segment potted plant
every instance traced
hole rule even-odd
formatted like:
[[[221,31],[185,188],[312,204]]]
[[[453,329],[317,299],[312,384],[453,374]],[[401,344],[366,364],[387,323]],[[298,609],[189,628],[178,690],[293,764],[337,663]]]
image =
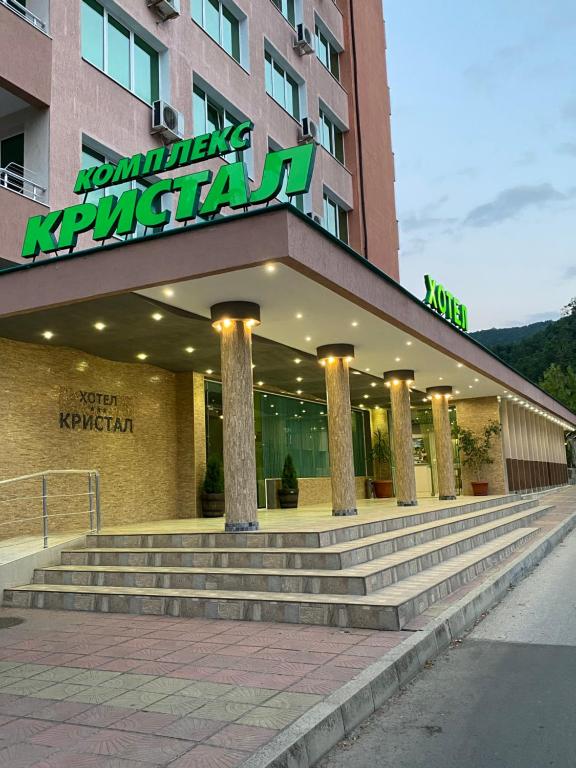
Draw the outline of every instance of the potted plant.
[[[474,433],[469,428],[457,427],[455,431],[458,441],[459,450],[464,455],[463,464],[469,468],[474,479],[471,483],[474,496],[484,496],[488,494],[489,482],[481,479],[483,467],[494,463],[491,453],[493,438],[502,431],[500,424],[491,420],[480,433]]]
[[[373,442],[371,451],[371,455],[374,462],[374,470],[375,477],[373,481],[374,493],[377,498],[391,498],[394,494],[393,482],[391,478],[392,455],[390,443],[388,436],[380,429],[376,429],[373,434]]]
[[[299,491],[298,484],[298,478],[291,455],[289,453],[285,459],[282,475],[281,483],[281,487],[278,491],[279,504],[282,509],[290,509],[297,508],[298,504]]]
[[[225,513],[224,492],[224,479],[222,462],[219,456],[214,455],[209,458],[207,462],[206,472],[201,495],[203,517],[208,518],[222,517]]]

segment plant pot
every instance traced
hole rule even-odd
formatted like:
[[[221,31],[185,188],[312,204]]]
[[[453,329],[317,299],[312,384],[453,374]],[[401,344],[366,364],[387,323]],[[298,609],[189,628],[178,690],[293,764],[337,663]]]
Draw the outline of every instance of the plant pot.
[[[474,496],[484,496],[488,495],[488,491],[489,483],[486,481],[476,481],[471,483]]]
[[[375,497],[380,499],[387,498],[392,498],[394,495],[393,480],[374,480],[373,483]]]
[[[202,508],[202,513],[204,518],[213,518],[222,517],[225,512],[225,508],[224,493],[210,493],[202,492],[201,496]]]
[[[285,489],[280,488],[278,491],[278,497],[281,509],[293,509],[298,507],[299,490]]]

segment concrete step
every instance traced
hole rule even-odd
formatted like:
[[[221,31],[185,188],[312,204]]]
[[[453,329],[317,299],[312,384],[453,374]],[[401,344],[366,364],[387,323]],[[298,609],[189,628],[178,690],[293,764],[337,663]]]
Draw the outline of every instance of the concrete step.
[[[176,589],[276,592],[286,593],[366,595],[459,555],[520,527],[526,527],[535,519],[549,510],[551,506],[540,506],[422,544],[398,551],[380,558],[342,570],[320,570],[170,567],[106,565],[62,565],[35,570],[34,582],[53,585],[98,586]]]
[[[360,539],[328,545],[321,548],[233,547],[224,548],[210,547],[99,547],[65,551],[62,555],[62,564],[69,565],[211,568],[342,570],[379,558],[408,547],[420,545],[432,540],[494,521],[510,515],[537,508],[537,498],[514,502],[401,528],[396,528]]]
[[[44,608],[60,610],[78,610],[245,620],[309,624],[394,630],[399,629],[415,615],[493,565],[510,556],[515,548],[527,542],[538,528],[520,528],[402,582],[366,596],[226,591],[209,591],[178,589],[139,588],[34,584],[5,590],[5,605],[14,608]]]
[[[480,498],[463,504],[457,502],[437,502],[439,506],[425,509],[390,507],[390,512],[383,515],[381,499],[362,507],[360,517],[343,518],[335,528],[333,517],[318,520],[317,530],[307,530],[307,512],[301,515],[302,529],[298,528],[298,519],[289,519],[289,529],[283,529],[285,512],[278,511],[278,529],[252,533],[196,532],[185,530],[186,525],[183,521],[181,531],[124,533],[108,533],[92,534],[87,537],[87,546],[91,548],[233,548],[318,548],[351,541],[404,527],[418,525],[433,521],[475,512],[522,501],[522,497],[514,494],[505,496]],[[223,520],[215,520],[214,525],[223,527]],[[178,521],[170,521],[172,526],[177,525]],[[377,519],[369,520],[372,513]]]

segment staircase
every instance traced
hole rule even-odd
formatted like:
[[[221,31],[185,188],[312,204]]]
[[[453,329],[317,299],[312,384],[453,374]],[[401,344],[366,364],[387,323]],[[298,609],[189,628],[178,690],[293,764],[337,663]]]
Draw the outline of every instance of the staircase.
[[[209,532],[102,534],[88,536],[86,548],[63,551],[61,565],[35,570],[33,584],[4,590],[4,604],[11,607],[80,610],[296,623],[398,630],[436,602],[512,554],[538,532],[538,518],[553,509],[533,497],[523,498],[515,495],[429,509],[384,510],[376,516],[372,510],[351,521],[333,517],[327,530],[274,530],[245,534]]]

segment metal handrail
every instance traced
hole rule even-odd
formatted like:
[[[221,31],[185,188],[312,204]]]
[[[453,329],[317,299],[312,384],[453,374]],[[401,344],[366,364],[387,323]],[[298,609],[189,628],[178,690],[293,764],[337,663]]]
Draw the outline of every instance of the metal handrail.
[[[37,183],[33,178],[32,172],[20,165],[12,162],[5,167],[0,167],[0,186],[20,194],[35,201],[43,202],[46,192],[46,188]]]
[[[100,475],[98,470],[48,470],[20,476],[0,481],[0,487],[36,479],[41,479],[41,496],[12,496],[4,501],[42,500],[42,515],[1,522],[0,525],[12,524],[42,519],[43,545],[47,549],[49,536],[49,518],[78,516],[86,513],[82,512],[68,513],[48,513],[48,498],[70,498],[75,496],[82,497],[88,496],[89,502],[88,514],[89,518],[89,530],[96,533],[100,531],[101,525],[100,494]],[[88,491],[74,494],[55,494],[50,496],[48,492],[48,477],[61,475],[80,475],[87,476],[88,484]]]
[[[47,31],[46,23],[23,5],[17,0],[0,0],[0,4],[4,5],[18,15],[25,19],[28,23],[44,32]]]

